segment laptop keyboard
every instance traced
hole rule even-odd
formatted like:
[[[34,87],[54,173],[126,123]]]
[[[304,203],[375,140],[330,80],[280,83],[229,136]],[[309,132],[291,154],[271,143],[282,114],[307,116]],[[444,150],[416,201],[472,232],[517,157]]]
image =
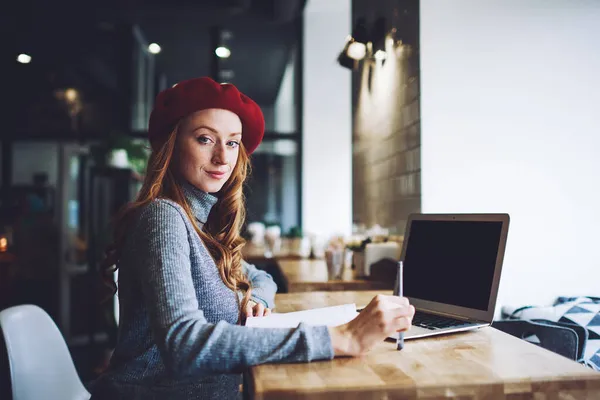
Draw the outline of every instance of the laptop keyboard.
[[[416,311],[412,323],[413,325],[421,327],[432,330],[434,330],[472,325],[472,323],[465,321],[448,317],[432,314],[420,311]]]

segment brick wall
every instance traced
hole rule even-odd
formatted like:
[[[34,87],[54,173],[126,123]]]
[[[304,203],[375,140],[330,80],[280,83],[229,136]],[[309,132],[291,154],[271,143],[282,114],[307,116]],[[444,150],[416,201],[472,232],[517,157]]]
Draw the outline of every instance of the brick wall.
[[[396,39],[404,39],[402,45],[395,44],[390,37],[386,44],[387,58],[385,62],[363,61],[353,77],[353,217],[355,223],[362,223],[369,227],[375,224],[390,228],[394,233],[403,234],[407,216],[412,212],[419,212],[421,208],[420,137],[420,106],[418,34],[418,2],[413,1],[389,0],[355,0],[353,4],[353,19],[363,15],[369,21],[381,16],[391,16],[388,20],[388,29],[397,28]]]

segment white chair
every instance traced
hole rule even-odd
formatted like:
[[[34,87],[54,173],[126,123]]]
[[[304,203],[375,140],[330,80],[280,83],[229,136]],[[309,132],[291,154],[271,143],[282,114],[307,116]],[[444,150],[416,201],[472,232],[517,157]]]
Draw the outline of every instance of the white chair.
[[[63,399],[68,400],[79,400],[88,399],[92,396],[87,392],[78,375],[67,346],[58,328],[48,314],[39,307],[32,305],[20,305],[0,311],[0,325],[6,345],[9,364],[13,400]]]

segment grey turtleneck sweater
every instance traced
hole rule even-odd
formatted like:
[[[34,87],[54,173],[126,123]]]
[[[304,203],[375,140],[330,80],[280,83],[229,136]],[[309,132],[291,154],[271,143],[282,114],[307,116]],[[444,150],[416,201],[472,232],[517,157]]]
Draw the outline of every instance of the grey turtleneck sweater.
[[[327,327],[312,327],[302,324],[294,329],[278,329],[250,328],[238,325],[240,295],[231,290],[223,283],[215,263],[191,224],[182,207],[170,200],[160,199],[149,204],[138,213],[131,226],[119,260],[119,295],[120,316],[118,342],[107,371],[90,385],[93,399],[230,399],[238,397],[241,374],[247,367],[263,363],[304,362],[334,357],[331,341]],[[252,299],[273,308],[276,286],[269,275],[244,262],[244,269],[252,285]],[[185,195],[199,224],[203,226],[217,198],[187,184],[183,184]]]

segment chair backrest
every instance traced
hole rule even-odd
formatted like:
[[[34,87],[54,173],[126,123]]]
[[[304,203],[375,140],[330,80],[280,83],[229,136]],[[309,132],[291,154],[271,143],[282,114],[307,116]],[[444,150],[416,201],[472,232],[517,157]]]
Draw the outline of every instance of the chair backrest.
[[[39,307],[32,305],[20,305],[0,311],[0,328],[4,336],[9,362],[13,400],[56,399],[72,400],[87,399],[91,397],[83,385],[77,373],[67,346],[58,328],[48,314]]]
[[[576,361],[578,360],[579,339],[578,334],[572,327],[564,326],[558,326],[550,321],[546,322],[541,320],[500,320],[492,323],[493,327],[511,335],[519,338]]]

